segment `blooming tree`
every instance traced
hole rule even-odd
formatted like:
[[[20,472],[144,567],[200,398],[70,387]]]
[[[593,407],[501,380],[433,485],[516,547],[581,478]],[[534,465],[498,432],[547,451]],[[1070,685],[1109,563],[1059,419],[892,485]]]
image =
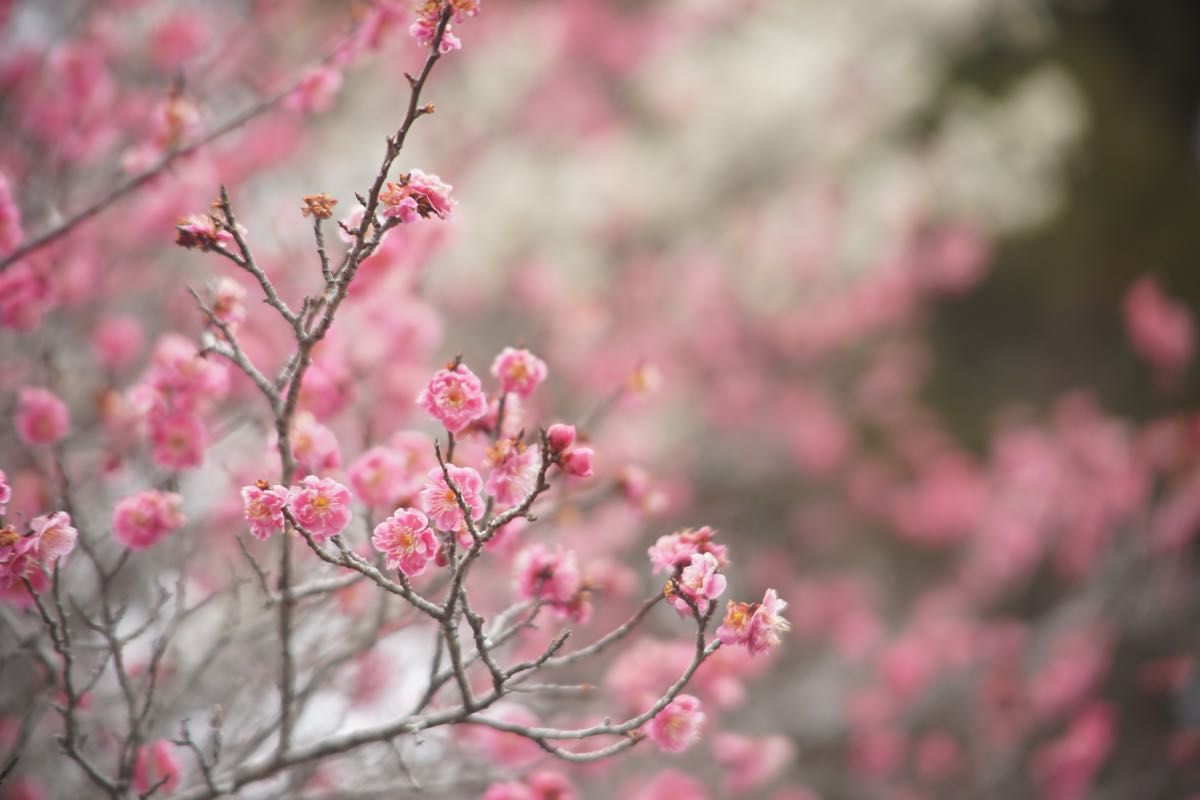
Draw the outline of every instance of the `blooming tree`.
[[[963,436],[929,388],[938,360],[928,320],[988,280],[994,241],[1053,212],[1059,166],[1087,122],[1069,79],[1042,63],[984,98],[938,76],[982,34],[1025,43],[1039,35],[1039,2],[879,3],[874,0],[626,3],[476,0],[181,4],[104,0],[61,14],[53,3],[0,3],[0,116],[11,135],[0,148],[0,411],[10,423],[0,435],[0,797],[484,797],[494,800],[718,798],[1185,797],[1199,786],[1200,736],[1192,717],[1200,437],[1181,396],[1195,352],[1194,315],[1167,277],[1146,273],[1107,309],[1128,333],[1128,351],[1164,412],[1143,421],[1107,408],[1101,390],[1076,389],[1044,403],[998,395],[979,441]]]

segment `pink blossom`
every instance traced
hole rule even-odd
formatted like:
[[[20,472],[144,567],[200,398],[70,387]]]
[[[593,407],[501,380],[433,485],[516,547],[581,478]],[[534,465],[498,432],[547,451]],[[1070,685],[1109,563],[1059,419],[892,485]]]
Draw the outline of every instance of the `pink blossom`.
[[[397,501],[401,499],[409,485],[406,460],[401,454],[388,447],[376,446],[361,454],[349,467],[348,478],[356,496],[367,505],[377,509],[393,507]]]
[[[234,239],[231,233],[222,226],[214,216],[207,214],[195,214],[178,219],[176,223],[177,236],[176,244],[187,249],[199,249],[204,252],[218,248],[227,249],[234,244]]]
[[[586,478],[592,476],[593,472],[592,466],[593,450],[587,447],[570,448],[560,456],[560,465],[565,472],[575,477]]]
[[[662,572],[670,573],[681,567],[690,564],[693,556],[698,553],[711,553],[716,559],[719,567],[723,568],[729,564],[726,546],[712,542],[717,532],[708,526],[697,529],[685,529],[660,537],[648,551],[654,574]]]
[[[706,717],[701,708],[701,701],[692,695],[679,694],[646,724],[646,734],[663,752],[678,753],[685,751],[699,739]]]
[[[459,433],[472,422],[487,414],[487,404],[480,380],[469,368],[461,364],[453,368],[439,370],[417,397],[417,403],[444,426],[451,433]]]
[[[144,379],[144,384],[159,393],[170,397],[178,408],[191,408],[202,400],[215,400],[224,397],[229,388],[229,374],[226,366],[217,360],[202,357],[194,343],[177,334],[167,334],[160,338],[154,349],[151,366]]]
[[[78,532],[71,525],[71,517],[65,512],[55,512],[51,514],[35,517],[31,522],[32,538],[36,545],[38,557],[43,563],[48,565],[57,559],[64,557],[74,549]]]
[[[492,466],[485,489],[493,497],[501,510],[519,504],[535,487],[538,470],[540,465],[539,452],[532,448],[527,448],[519,440],[505,438],[500,440],[488,450],[487,460]]]
[[[7,526],[0,528],[0,588],[7,590],[16,589],[22,596],[26,593],[21,583],[23,579],[32,579],[41,573],[37,557],[37,539],[31,536],[22,536],[12,528]]]
[[[345,530],[351,519],[351,493],[346,487],[331,478],[319,478],[314,475],[308,475],[296,486],[290,488],[287,505],[297,522],[310,533],[317,542],[323,542]]]
[[[7,503],[12,499],[12,489],[3,470],[0,470],[0,516],[5,515],[7,511]]]
[[[546,364],[527,350],[505,347],[496,357],[491,367],[491,374],[499,380],[503,392],[515,394],[523,398],[528,398],[545,379],[547,374]]]
[[[450,198],[451,186],[445,183],[437,175],[428,175],[414,168],[407,176],[402,176],[400,182],[388,182],[378,197],[383,208],[381,212],[384,217],[397,218],[406,223],[433,216],[445,219],[451,219],[456,203]]]
[[[140,550],[152,546],[168,534],[184,525],[187,521],[180,509],[182,499],[179,494],[147,490],[123,498],[115,505],[112,521],[113,534],[117,540],[131,549]]]
[[[265,481],[261,481],[257,484],[244,486],[241,490],[244,516],[253,535],[260,540],[266,540],[275,534],[283,531],[285,521],[283,510],[288,498],[288,489],[280,485],[268,487]]]
[[[1125,295],[1123,309],[1126,328],[1134,349],[1155,367],[1167,373],[1177,373],[1193,358],[1195,344],[1195,323],[1186,306],[1166,295],[1157,281],[1152,276],[1143,276],[1132,284]]]
[[[690,599],[703,615],[707,611],[710,600],[717,598],[725,591],[727,581],[724,575],[718,573],[719,565],[717,558],[711,553],[697,553],[692,555],[690,564],[682,570],[678,583],[680,593]],[[679,595],[672,595],[670,600],[680,614],[686,616],[692,613],[687,601]]]
[[[726,645],[745,645],[753,656],[779,645],[780,634],[790,629],[790,623],[780,615],[786,609],[787,603],[779,599],[775,589],[767,589],[761,604],[751,604],[729,601],[725,619],[717,631],[718,638]]]
[[[153,411],[150,416],[150,436],[153,447],[152,456],[154,463],[168,469],[179,470],[201,466],[208,443],[207,431],[199,415],[189,411]]]
[[[56,299],[44,270],[27,261],[20,261],[0,274],[0,326],[22,331],[32,331],[40,325],[45,313],[55,305]]]
[[[522,550],[514,560],[515,585],[518,596],[524,599],[540,599],[553,606],[560,616],[579,616],[586,613],[586,607],[580,605],[580,596],[584,588],[584,582],[580,572],[576,553],[561,547],[552,550],[540,544],[533,544]]]
[[[143,333],[141,323],[135,318],[128,316],[114,316],[107,318],[96,327],[92,339],[93,351],[101,363],[109,370],[116,371],[131,365],[143,347]]]
[[[780,644],[780,634],[790,629],[790,623],[781,616],[788,604],[779,599],[775,589],[767,589],[762,602],[755,611],[751,621],[749,638],[746,643],[747,648],[753,656],[766,651]]]
[[[419,504],[437,529],[445,531],[456,531],[465,525],[464,516],[454,492],[440,467],[429,470],[426,486],[419,494]],[[472,521],[481,517],[485,509],[485,503],[481,495],[483,480],[475,469],[448,465],[447,470],[452,481],[472,515]]]
[[[547,437],[550,449],[556,453],[561,453],[565,451],[574,444],[576,437],[575,426],[561,423],[557,423],[550,426],[547,432]]]
[[[424,48],[432,47],[436,34],[439,14],[441,9],[440,4],[427,4],[425,9],[409,27],[409,34]],[[442,55],[461,48],[461,42],[451,31],[451,24],[447,22],[439,46],[439,51]]]
[[[18,434],[25,443],[32,445],[44,445],[56,443],[65,436],[69,427],[69,412],[65,403],[54,393],[44,388],[28,387],[20,390],[15,418],[15,426]]]
[[[174,791],[181,779],[182,768],[175,752],[175,746],[168,740],[163,739],[144,746],[138,751],[133,770],[133,788],[137,793],[148,794],[152,788],[157,786],[162,793],[168,794]]]
[[[377,551],[385,554],[388,568],[399,570],[409,577],[414,577],[423,573],[436,554],[438,542],[425,514],[418,510],[401,508],[395,511],[390,517],[375,528],[371,541]]]

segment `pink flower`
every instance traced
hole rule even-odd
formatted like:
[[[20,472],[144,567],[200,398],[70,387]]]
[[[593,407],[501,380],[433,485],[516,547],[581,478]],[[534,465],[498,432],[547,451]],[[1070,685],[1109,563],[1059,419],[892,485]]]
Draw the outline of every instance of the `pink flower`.
[[[199,249],[203,251],[208,251],[219,247],[225,249],[234,244],[234,237],[217,220],[214,216],[207,214],[195,214],[182,218],[176,221],[177,238],[176,244],[187,249]]]
[[[431,47],[435,38],[438,18],[440,11],[440,4],[428,4],[427,7],[409,27],[409,33],[422,47],[427,48]],[[461,42],[451,31],[451,24],[447,23],[439,47],[439,52],[443,55],[454,50],[461,49]]]
[[[547,373],[546,364],[527,350],[505,347],[496,357],[491,367],[491,374],[500,381],[502,391],[526,398],[545,380]]]
[[[386,520],[374,529],[372,543],[377,550],[385,555],[388,568],[399,570],[409,577],[414,577],[423,573],[436,554],[438,542],[425,514],[417,509],[398,509]]]
[[[699,739],[706,716],[701,710],[701,701],[692,695],[680,694],[646,724],[646,734],[663,751],[671,753],[680,753],[687,749]]]
[[[557,423],[550,426],[547,432],[547,437],[550,448],[554,453],[561,453],[565,451],[574,444],[576,437],[576,432],[574,426],[561,423]]]
[[[717,532],[708,526],[697,529],[686,529],[660,537],[648,551],[654,574],[662,572],[672,573],[678,568],[690,564],[694,553],[711,553],[716,559],[719,567],[723,568],[728,565],[727,548],[712,541]]]
[[[368,450],[352,463],[348,472],[350,484],[358,498],[372,508],[391,508],[402,496],[408,485],[408,471],[405,458],[399,453],[387,447],[377,446]]]
[[[440,466],[429,470],[427,484],[420,494],[419,503],[422,510],[428,514],[434,526],[443,531],[456,531],[465,524],[464,517],[454,492],[448,483]],[[481,495],[483,480],[475,469],[448,465],[447,470],[452,481],[472,515],[472,520],[480,518],[485,511],[485,503]]]
[[[524,599],[541,599],[550,605],[561,618],[572,616],[578,619],[585,618],[591,609],[586,605],[586,593],[576,554],[572,551],[559,547],[552,551],[541,544],[533,544],[521,551],[514,560],[515,587],[519,596]]]
[[[351,493],[346,487],[331,478],[319,478],[313,474],[303,479],[300,485],[293,486],[289,492],[287,505],[297,522],[309,532],[318,543],[344,531],[351,519]]]
[[[1093,779],[1112,749],[1116,738],[1115,713],[1110,704],[1094,701],[1075,716],[1064,734],[1038,747],[1031,758],[1031,773],[1041,797],[1047,800],[1081,800],[1088,795]]]
[[[37,559],[37,540],[30,536],[22,536],[12,528],[7,526],[0,529],[0,589],[15,589],[22,595],[26,592],[20,581],[29,578],[32,583],[35,577],[42,574]]]
[[[341,465],[341,459],[338,441],[332,430],[318,421],[310,412],[304,411],[296,414],[290,438],[294,458],[300,471],[312,473],[335,469]]]
[[[150,414],[150,436],[153,447],[152,456],[154,463],[167,469],[179,470],[200,466],[208,443],[206,430],[203,421],[197,414],[187,411],[155,411]]]
[[[257,538],[264,541],[283,530],[285,522],[283,510],[288,498],[288,490],[279,484],[269,488],[264,480],[255,485],[242,486],[241,493],[244,507],[243,512],[252,534]]]
[[[149,490],[125,497],[118,502],[113,511],[112,527],[115,538],[133,550],[140,550],[152,546],[165,536],[186,524],[186,519],[180,509],[182,499],[178,494]]]
[[[1123,309],[1125,324],[1134,349],[1155,367],[1167,373],[1177,373],[1193,358],[1195,344],[1195,323],[1186,306],[1168,297],[1153,277],[1143,276],[1131,285],[1124,298]]]
[[[445,219],[452,218],[455,203],[450,197],[451,187],[435,175],[428,175],[419,170],[414,169],[406,176],[401,176],[400,182],[388,182],[379,195],[383,217],[397,218],[406,223],[433,216]]]
[[[0,516],[3,516],[7,510],[7,503],[12,499],[12,489],[3,470],[0,470]]]
[[[24,237],[20,209],[13,196],[9,180],[4,174],[0,173],[0,255],[6,255],[20,245]]]
[[[32,445],[47,445],[60,441],[66,434],[69,427],[69,412],[65,403],[52,392],[46,389],[34,387],[21,389],[16,412],[15,425],[18,434],[25,443]]]
[[[790,623],[781,616],[788,604],[779,599],[774,589],[767,589],[761,604],[751,604],[729,601],[725,619],[717,631],[717,636],[723,644],[731,646],[745,645],[752,656],[778,645],[780,641],[780,634],[790,629]]]
[[[519,504],[534,488],[540,463],[538,450],[526,447],[516,439],[502,439],[488,450],[487,459],[492,465],[492,469],[487,480],[486,490],[493,497],[501,510]]]
[[[726,589],[726,577],[718,572],[719,562],[712,553],[695,553],[691,558],[690,564],[683,569],[678,581],[678,588],[683,595],[692,600],[702,614],[708,610],[709,600],[719,597]],[[680,614],[686,616],[692,613],[690,607],[684,598],[676,594],[669,599]]]
[[[36,545],[38,556],[43,563],[48,565],[57,559],[67,556],[74,548],[78,532],[71,525],[71,517],[65,512],[55,512],[51,514],[35,517],[30,523],[33,534],[32,538]]]
[[[174,746],[169,740],[158,740],[139,749],[135,762],[133,773],[133,786],[135,791],[142,794],[149,793],[152,788],[161,785],[158,790],[165,794],[170,794],[178,785],[181,778],[181,766],[175,754]]]
[[[416,402],[451,433],[459,433],[472,422],[486,415],[487,403],[479,378],[467,367],[459,365],[453,369],[443,369],[438,371],[418,396]]]
[[[560,459],[560,465],[565,472],[575,477],[586,478],[592,476],[593,472],[592,465],[593,449],[585,447],[572,448],[563,453]]]
[[[780,634],[790,629],[790,623],[781,616],[788,603],[779,599],[774,589],[767,589],[762,602],[755,611],[751,620],[749,637],[746,643],[747,648],[753,656],[777,646],[780,642]]]

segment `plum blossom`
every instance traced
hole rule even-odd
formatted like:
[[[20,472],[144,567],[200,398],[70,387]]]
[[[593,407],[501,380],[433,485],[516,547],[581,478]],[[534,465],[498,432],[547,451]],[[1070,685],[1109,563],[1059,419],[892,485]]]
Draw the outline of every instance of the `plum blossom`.
[[[176,224],[177,235],[176,244],[187,249],[196,249],[207,251],[218,248],[227,249],[234,244],[234,236],[211,214],[194,214],[179,219]],[[244,230],[239,224],[239,232],[245,234]]]
[[[143,346],[143,331],[141,323],[135,317],[125,316],[113,316],[106,319],[97,326],[92,336],[92,348],[99,361],[109,370],[116,371],[131,365]]]
[[[491,374],[500,381],[502,391],[518,395],[523,398],[528,398],[545,379],[547,374],[546,363],[527,350],[505,347],[496,357],[491,367]]]
[[[314,475],[307,475],[298,486],[291,487],[288,495],[287,506],[297,521],[318,542],[323,542],[343,531],[351,520],[351,494],[349,489],[331,478],[320,478]]]
[[[20,588],[21,579],[31,578],[40,573],[36,550],[38,541],[33,537],[23,536],[11,527],[6,526],[0,529],[0,588],[7,589]]]
[[[146,490],[121,499],[114,508],[112,526],[114,537],[121,543],[134,550],[146,549],[186,523],[186,518],[181,511],[182,498],[178,494],[153,490]]]
[[[399,570],[409,577],[414,577],[423,573],[437,553],[438,542],[425,514],[418,510],[400,508],[373,530],[372,543],[377,550],[385,555],[388,568]]]
[[[708,526],[697,529],[684,529],[674,533],[661,536],[648,551],[654,574],[662,572],[670,573],[691,563],[693,554],[712,554],[716,559],[718,565],[721,569],[728,565],[727,546],[712,542],[717,532]]]
[[[686,616],[692,613],[690,606],[685,598],[690,599],[702,615],[707,612],[709,601],[718,598],[725,590],[727,581],[724,575],[718,573],[719,563],[713,553],[697,553],[692,555],[690,564],[683,569],[678,580],[669,586],[678,590],[671,593],[670,600],[680,614]]]
[[[487,402],[479,379],[467,366],[459,365],[439,370],[417,397],[416,402],[451,433],[457,433],[487,414]]]
[[[724,645],[745,645],[751,655],[756,655],[778,645],[780,640],[780,634],[790,629],[790,623],[780,615],[787,608],[787,603],[779,599],[775,589],[767,589],[760,604],[752,604],[728,601],[726,616],[716,635]]]
[[[57,559],[64,557],[74,549],[77,537],[77,531],[71,524],[71,518],[67,513],[62,511],[36,517],[31,522],[32,538],[35,544],[38,556],[43,563],[48,565]]]
[[[46,445],[58,442],[65,436],[69,427],[69,412],[65,403],[55,394],[47,389],[36,387],[28,387],[20,390],[15,418],[15,427],[20,438],[29,445]]]
[[[663,751],[671,753],[679,753],[685,751],[699,739],[706,717],[701,708],[701,701],[693,695],[681,694],[676,697],[647,723],[645,731],[648,737]]]
[[[309,69],[302,75],[297,86],[284,101],[287,108],[300,113],[317,113],[326,111],[332,106],[334,99],[342,84],[342,75],[340,71],[328,66],[317,66]]]
[[[419,505],[437,529],[444,531],[456,531],[465,525],[464,516],[454,492],[440,467],[435,467],[428,472],[428,481],[419,496]],[[485,502],[481,495],[483,480],[477,471],[472,468],[447,465],[446,471],[472,515],[472,521],[481,517],[485,509]]]
[[[165,794],[173,792],[181,780],[182,767],[175,753],[175,746],[168,740],[162,739],[144,746],[138,751],[133,770],[133,787],[136,792],[146,795],[156,786]]]
[[[415,168],[397,182],[388,182],[379,195],[383,216],[398,219],[402,222],[406,223],[433,216],[445,219],[451,219],[456,202],[449,196],[453,187],[445,183],[436,175],[428,175]]]
[[[539,452],[532,448],[528,448],[518,440],[505,438],[499,441],[488,450],[486,458],[492,466],[485,488],[488,494],[492,495],[501,509],[510,507],[519,503],[534,489],[540,463]]]
[[[295,415],[290,439],[294,458],[300,471],[310,473],[323,472],[335,469],[341,465],[341,456],[338,441],[332,430],[320,422],[309,411],[301,411]]]
[[[567,473],[576,477],[586,478],[593,474],[592,466],[593,450],[587,447],[573,447],[576,440],[576,432],[574,426],[560,423],[551,426],[547,431],[547,439],[553,460]]]
[[[264,481],[260,481],[255,484],[242,487],[241,492],[244,507],[243,512],[252,534],[260,540],[266,540],[283,530],[285,522],[283,510],[288,498],[288,489],[280,485],[270,486]]]

